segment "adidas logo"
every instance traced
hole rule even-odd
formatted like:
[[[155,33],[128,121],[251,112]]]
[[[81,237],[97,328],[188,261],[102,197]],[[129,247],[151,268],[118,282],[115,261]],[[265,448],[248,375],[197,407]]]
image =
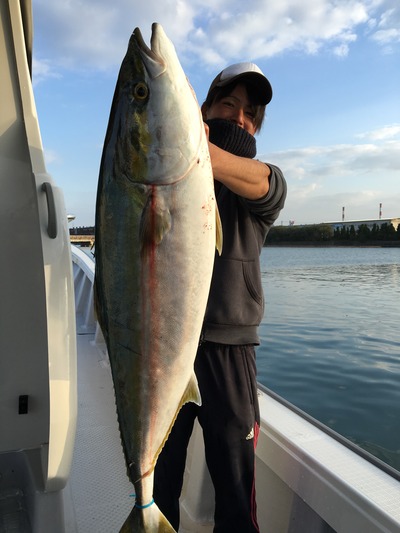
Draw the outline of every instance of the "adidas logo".
[[[250,440],[254,438],[254,428],[252,428],[249,434],[246,436],[246,440]]]

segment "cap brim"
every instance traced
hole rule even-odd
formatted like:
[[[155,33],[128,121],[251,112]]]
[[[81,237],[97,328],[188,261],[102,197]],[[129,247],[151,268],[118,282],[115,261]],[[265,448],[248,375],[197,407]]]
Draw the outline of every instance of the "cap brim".
[[[258,101],[254,103],[261,105],[267,105],[271,101],[273,93],[271,85],[267,78],[263,75],[257,72],[246,72],[222,81],[221,80],[216,83],[216,86],[222,87],[232,83],[232,82],[242,80],[247,84],[251,84],[256,93],[258,97]]]

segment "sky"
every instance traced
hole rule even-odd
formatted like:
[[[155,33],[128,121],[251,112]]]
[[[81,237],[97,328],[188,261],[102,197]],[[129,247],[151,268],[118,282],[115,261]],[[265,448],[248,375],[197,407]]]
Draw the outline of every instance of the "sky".
[[[32,0],[34,28],[33,53],[33,87],[48,172],[63,191],[67,213],[75,215],[73,226],[91,226],[95,219],[95,202],[101,153],[118,73],[132,31],[139,26],[147,44],[150,38],[152,22],[160,22],[175,46],[183,68],[201,104],[206,96],[210,81],[227,65],[243,61],[254,61],[270,80],[274,93],[261,131],[257,136],[257,159],[274,164],[282,169],[288,184],[287,202],[275,225],[302,224],[340,221],[345,207],[345,221],[384,218],[400,217],[400,2],[396,0],[259,0],[148,0],[63,0]]]

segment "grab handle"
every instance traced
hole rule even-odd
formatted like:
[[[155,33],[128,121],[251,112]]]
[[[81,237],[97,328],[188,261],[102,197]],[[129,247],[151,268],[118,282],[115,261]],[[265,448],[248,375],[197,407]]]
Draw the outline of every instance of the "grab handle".
[[[42,191],[44,191],[46,195],[47,204],[48,210],[48,225],[47,230],[49,238],[55,239],[57,236],[57,223],[55,203],[53,190],[51,184],[48,182],[44,182],[42,185]]]

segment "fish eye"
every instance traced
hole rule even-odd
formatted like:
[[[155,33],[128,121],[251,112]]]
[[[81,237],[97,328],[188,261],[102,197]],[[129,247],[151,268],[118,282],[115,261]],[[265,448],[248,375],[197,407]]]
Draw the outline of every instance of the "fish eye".
[[[148,87],[145,83],[141,82],[139,82],[134,86],[133,90],[133,94],[134,98],[140,101],[144,101],[148,97],[149,91]]]

